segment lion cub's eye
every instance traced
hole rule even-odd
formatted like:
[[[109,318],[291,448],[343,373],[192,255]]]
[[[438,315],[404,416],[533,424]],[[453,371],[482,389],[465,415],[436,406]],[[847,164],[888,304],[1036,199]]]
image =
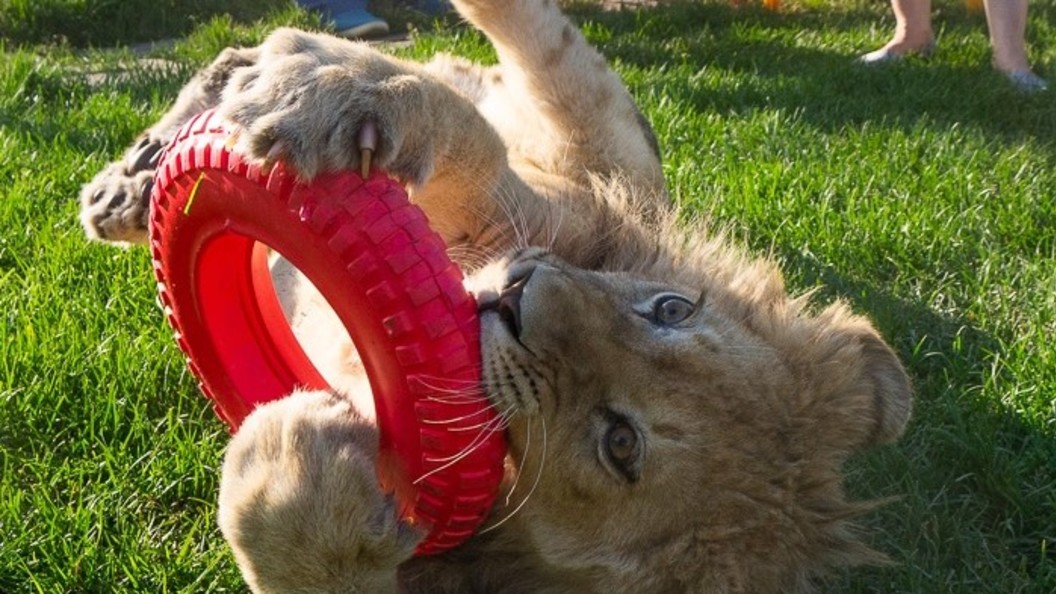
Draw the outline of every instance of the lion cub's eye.
[[[684,321],[694,313],[695,308],[695,304],[681,295],[667,294],[656,299],[653,305],[653,318],[656,323],[667,326],[674,325]]]
[[[641,455],[641,440],[635,428],[628,421],[621,419],[616,419],[605,434],[603,445],[606,456],[613,466],[631,482],[637,481],[638,473],[636,463]]]

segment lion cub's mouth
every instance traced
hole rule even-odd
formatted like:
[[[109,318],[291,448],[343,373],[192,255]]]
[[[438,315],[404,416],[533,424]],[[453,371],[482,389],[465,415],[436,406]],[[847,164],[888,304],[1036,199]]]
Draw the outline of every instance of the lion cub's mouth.
[[[498,317],[515,340],[519,342],[523,327],[523,321],[521,313],[521,300],[525,287],[528,283],[535,269],[533,267],[509,279],[499,294],[489,296],[482,299],[478,307],[481,315],[492,311],[496,313]]]

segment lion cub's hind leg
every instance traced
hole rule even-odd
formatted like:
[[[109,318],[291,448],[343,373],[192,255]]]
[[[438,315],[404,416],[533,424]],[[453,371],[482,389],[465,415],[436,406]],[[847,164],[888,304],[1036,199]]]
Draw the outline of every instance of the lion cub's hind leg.
[[[197,74],[181,91],[172,108],[154,125],[142,134],[120,159],[107,166],[82,188],[80,195],[80,218],[87,235],[92,238],[112,242],[145,243],[147,238],[148,203],[153,184],[153,175],[162,151],[182,125],[196,114],[218,104],[222,92],[235,70],[255,63],[258,53],[256,48],[224,50],[211,64]]]
[[[584,182],[590,174],[623,178],[659,205],[666,203],[658,146],[652,128],[638,109],[622,81],[609,67],[604,57],[590,45],[577,28],[562,12],[557,2],[549,0],[452,0],[460,13],[484,33],[496,48],[501,74],[488,80],[489,94],[477,107],[499,131],[515,155],[540,166],[545,172]]]

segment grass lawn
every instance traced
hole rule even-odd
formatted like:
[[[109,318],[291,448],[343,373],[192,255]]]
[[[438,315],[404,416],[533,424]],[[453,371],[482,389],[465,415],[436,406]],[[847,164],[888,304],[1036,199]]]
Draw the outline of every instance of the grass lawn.
[[[844,298],[872,316],[907,364],[917,389],[916,415],[904,440],[851,461],[848,487],[858,498],[897,497],[864,521],[870,543],[893,558],[893,565],[834,574],[825,592],[1054,592],[1056,584],[1056,90],[1023,97],[990,69],[984,18],[967,13],[960,0],[935,0],[939,53],[881,69],[857,66],[852,57],[882,44],[893,25],[887,3],[879,0],[789,0],[780,14],[711,0],[635,12],[606,13],[579,7],[575,16],[627,82],[660,136],[671,191],[688,213],[709,213],[754,250],[780,259],[797,290],[820,288],[820,299]],[[212,15],[206,2],[168,2],[154,19],[146,2],[119,3],[81,0],[0,3],[0,134],[0,592],[213,592],[245,590],[214,521],[217,471],[226,433],[196,390],[155,301],[150,262],[144,249],[119,250],[85,242],[77,218],[77,190],[162,112],[190,73],[226,44],[254,42],[277,24],[314,24],[286,2],[234,3],[238,19]],[[491,60],[482,38],[452,21],[434,25],[423,19],[406,54],[420,57],[442,50]],[[1049,0],[1032,3],[1028,42],[1039,73],[1056,83],[1056,6]],[[169,60],[172,68],[137,67],[129,50],[97,48],[102,44],[140,42],[142,32],[181,40],[152,56]],[[136,36],[123,32],[136,17]],[[127,76],[107,75],[131,66]]]

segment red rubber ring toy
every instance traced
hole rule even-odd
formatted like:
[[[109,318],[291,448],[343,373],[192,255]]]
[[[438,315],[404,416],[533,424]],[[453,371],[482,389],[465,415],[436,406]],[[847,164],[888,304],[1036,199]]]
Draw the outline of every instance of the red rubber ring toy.
[[[463,288],[461,270],[448,259],[443,241],[429,228],[424,213],[409,202],[401,185],[379,173],[364,180],[353,171],[325,174],[303,185],[280,163],[267,172],[227,146],[232,128],[210,110],[188,121],[164,152],[155,176],[150,219],[151,249],[162,306],[204,394],[213,401],[215,411],[234,431],[257,404],[284,397],[296,388],[327,389],[327,384],[301,349],[279,304],[267,265],[268,248],[278,251],[314,283],[349,332],[366,369],[373,390],[380,437],[378,476],[383,489],[395,493],[403,520],[429,530],[416,553],[433,554],[452,548],[470,536],[484,519],[497,494],[507,445],[494,410],[480,395],[479,323],[474,299]]]

